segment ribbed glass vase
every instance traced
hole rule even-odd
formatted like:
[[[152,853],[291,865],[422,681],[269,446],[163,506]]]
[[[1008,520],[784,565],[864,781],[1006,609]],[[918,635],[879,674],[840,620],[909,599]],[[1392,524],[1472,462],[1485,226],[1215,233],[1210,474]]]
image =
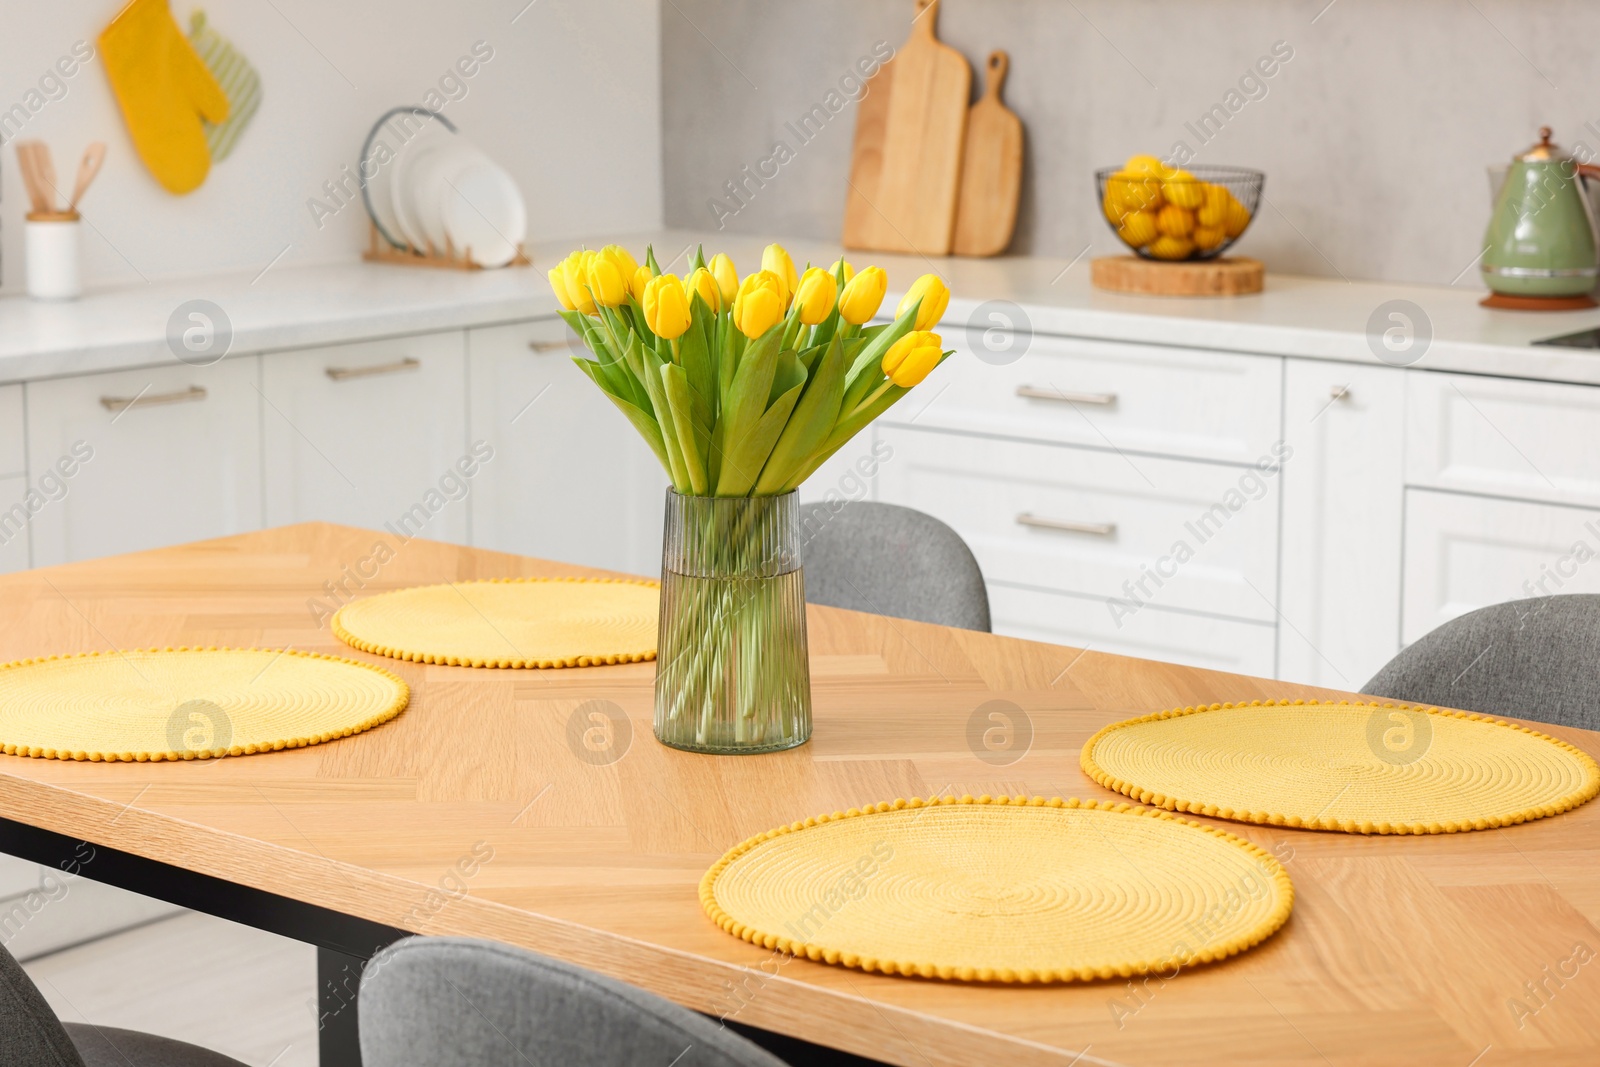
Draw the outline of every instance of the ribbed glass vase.
[[[732,754],[772,752],[807,742],[812,730],[804,596],[797,497],[794,491],[780,496],[704,497],[682,495],[667,489],[654,720],[655,737],[671,747],[703,753]]]

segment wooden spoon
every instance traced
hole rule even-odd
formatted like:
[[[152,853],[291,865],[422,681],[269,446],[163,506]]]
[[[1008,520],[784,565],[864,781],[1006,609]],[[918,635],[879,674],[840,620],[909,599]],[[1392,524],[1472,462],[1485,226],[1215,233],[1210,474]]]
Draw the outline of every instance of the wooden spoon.
[[[47,211],[55,214],[58,190],[57,177],[48,145],[42,142],[35,142],[34,156],[37,173],[42,182]]]
[[[33,213],[47,213],[49,204],[36,166],[35,153],[36,142],[29,141],[16,143],[16,153],[19,166],[30,200]]]
[[[68,212],[73,211],[96,176],[103,162],[107,146],[102,142],[94,142],[88,146],[82,158],[77,174],[73,193],[68,205]]]

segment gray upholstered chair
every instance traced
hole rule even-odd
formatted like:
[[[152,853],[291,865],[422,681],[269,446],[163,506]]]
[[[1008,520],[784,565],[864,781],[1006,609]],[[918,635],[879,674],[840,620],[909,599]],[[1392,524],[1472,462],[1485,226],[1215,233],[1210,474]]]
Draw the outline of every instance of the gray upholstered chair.
[[[929,515],[909,508],[874,502],[826,501],[799,505],[806,597],[813,603],[982,631],[991,630],[989,604],[981,570],[967,545],[951,528]]]
[[[1476,610],[1438,627],[1402,651],[1362,688],[1364,693],[1382,697],[1597,730],[1600,726],[1600,595],[1561,595],[1512,601]]]
[[[28,975],[4,947],[0,947],[0,1063],[8,1067],[244,1067],[239,1061],[199,1047],[153,1035],[107,1027],[60,1022]]]
[[[785,1067],[783,1062],[710,1019],[644,991],[567,964],[502,944],[471,939],[412,937],[381,950],[366,967],[359,993],[360,1044],[364,1067],[601,1067],[641,1064],[677,1067]]]

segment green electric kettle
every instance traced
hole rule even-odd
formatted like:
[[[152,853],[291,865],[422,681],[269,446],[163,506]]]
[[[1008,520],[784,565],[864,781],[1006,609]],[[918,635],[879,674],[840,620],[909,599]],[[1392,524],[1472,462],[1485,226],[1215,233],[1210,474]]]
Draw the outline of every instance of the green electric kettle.
[[[1485,237],[1481,269],[1487,285],[1495,295],[1483,302],[1488,306],[1535,307],[1595,306],[1589,295],[1600,275],[1594,221],[1583,181],[1600,177],[1600,167],[1579,163],[1550,141],[1550,127],[1542,127],[1540,142],[1514,158],[1498,193]]]

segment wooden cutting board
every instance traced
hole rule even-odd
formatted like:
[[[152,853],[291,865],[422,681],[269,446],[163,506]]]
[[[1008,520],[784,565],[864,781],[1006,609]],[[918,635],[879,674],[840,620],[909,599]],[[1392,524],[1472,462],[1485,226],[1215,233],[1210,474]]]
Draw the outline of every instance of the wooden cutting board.
[[[870,248],[866,242],[876,223],[876,204],[878,200],[890,97],[893,81],[893,60],[891,57],[865,84],[865,90],[858,102],[845,214],[842,244],[850,248]]]
[[[1009,56],[1004,50],[995,50],[988,56],[985,94],[972,106],[968,115],[959,197],[952,250],[959,255],[990,256],[1002,253],[1010,242],[1014,230],[1020,193],[1023,158],[1023,129],[1019,117],[1001,102],[1001,93],[1009,68]]]
[[[892,90],[881,94],[887,105],[875,182],[871,180],[872,161],[860,157],[871,150],[872,138],[861,139],[861,127],[872,112],[860,112],[852,171],[853,185],[859,161],[866,184],[854,185],[847,208],[843,243],[850,248],[944,256],[951,251],[971,82],[971,67],[960,53],[936,40],[935,29],[939,0],[918,0],[910,37],[893,59]]]

